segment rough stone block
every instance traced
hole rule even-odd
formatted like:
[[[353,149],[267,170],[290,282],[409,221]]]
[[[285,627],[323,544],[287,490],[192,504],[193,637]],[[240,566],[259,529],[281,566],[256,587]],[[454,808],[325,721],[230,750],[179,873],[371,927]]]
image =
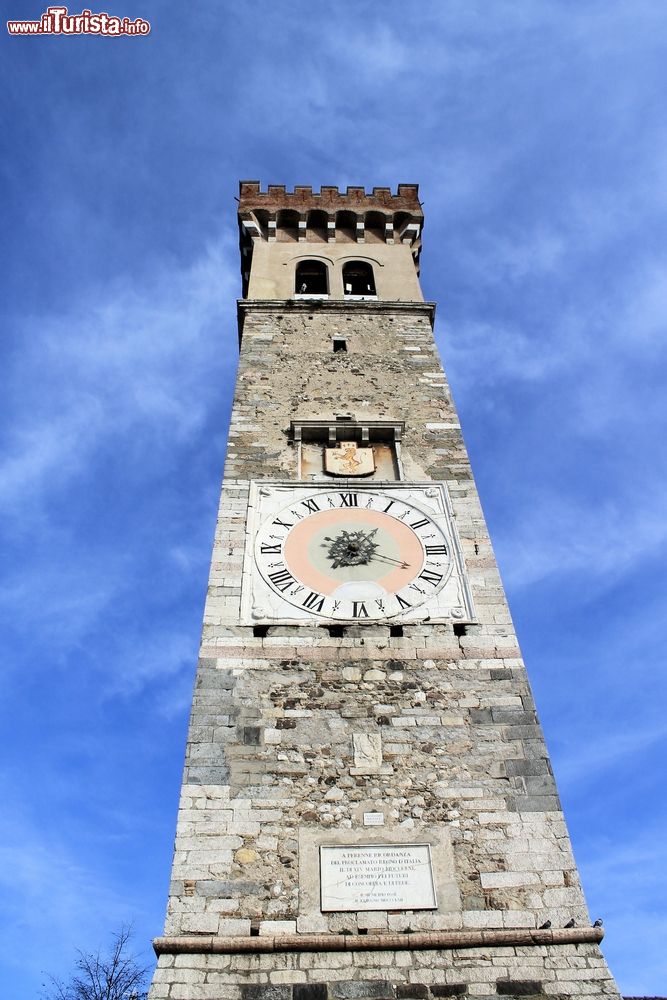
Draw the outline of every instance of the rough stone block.
[[[250,919],[232,918],[226,919],[222,918],[219,923],[218,933],[223,936],[250,936]]]
[[[296,920],[291,921],[287,920],[263,920],[259,926],[259,936],[265,936],[270,935],[272,936],[290,934],[296,934],[297,930]]]
[[[508,796],[506,800],[508,810],[518,812],[555,812],[560,811],[560,805],[559,798],[555,795],[527,795]]]
[[[278,970],[269,972],[269,979],[272,984],[302,984],[307,982],[307,974],[298,970],[290,969],[288,970]]]
[[[487,708],[483,709],[474,708],[470,710],[470,718],[472,723],[476,725],[489,725],[493,723],[493,720],[491,710]]]
[[[534,712],[527,712],[522,709],[504,708],[492,708],[491,713],[494,722],[503,724],[532,726],[535,722],[535,716]]]
[[[543,986],[541,982],[534,980],[498,980],[496,984],[497,994],[505,996],[538,996],[544,994]]]
[[[181,922],[181,929],[183,933],[217,934],[220,921],[220,914],[212,913],[190,913],[182,915]]]
[[[480,881],[483,888],[487,889],[511,887],[519,887],[534,884],[539,884],[540,880],[538,875],[533,872],[522,872],[500,871],[498,872],[480,873]]]
[[[295,984],[293,988],[293,1000],[328,1000],[327,986],[324,984],[313,983],[311,984]]]
[[[545,758],[532,760],[528,760],[521,758],[510,759],[505,762],[506,772],[509,777],[520,776],[537,776],[550,773],[550,767],[548,762]]]
[[[463,926],[467,928],[498,928],[503,926],[503,913],[499,910],[466,910],[463,914]]]
[[[292,990],[290,986],[286,985],[270,985],[240,985],[242,1000],[292,1000]]]
[[[538,724],[526,724],[516,725],[508,724],[506,728],[506,738],[509,740],[538,740],[541,736],[541,730]],[[541,745],[542,756],[544,752],[544,744]]]
[[[526,792],[530,795],[545,796],[556,796],[556,787],[553,777],[547,772],[541,775],[529,776],[524,777],[523,781]]]
[[[332,985],[330,989],[331,996],[339,1000],[356,1000],[361,997],[365,1000],[392,1000],[395,996],[394,986],[389,982],[384,980],[375,980],[371,981],[343,981]]]

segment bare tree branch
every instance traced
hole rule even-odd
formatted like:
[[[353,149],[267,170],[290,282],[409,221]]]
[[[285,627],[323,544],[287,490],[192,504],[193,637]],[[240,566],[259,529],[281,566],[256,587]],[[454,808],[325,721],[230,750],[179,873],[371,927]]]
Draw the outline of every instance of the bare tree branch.
[[[149,969],[139,965],[136,956],[127,952],[133,928],[124,925],[114,936],[110,953],[104,954],[99,950],[95,953],[78,952],[74,973],[69,981],[64,982],[50,975],[46,992],[41,993],[45,1000],[147,1000],[146,983]]]

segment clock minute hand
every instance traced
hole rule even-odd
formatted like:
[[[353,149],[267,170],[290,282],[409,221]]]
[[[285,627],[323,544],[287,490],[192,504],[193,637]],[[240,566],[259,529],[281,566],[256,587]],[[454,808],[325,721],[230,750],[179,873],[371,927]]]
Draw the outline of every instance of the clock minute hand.
[[[401,560],[375,552],[370,556],[371,560],[378,560],[402,568],[409,568],[409,564],[403,560]]]

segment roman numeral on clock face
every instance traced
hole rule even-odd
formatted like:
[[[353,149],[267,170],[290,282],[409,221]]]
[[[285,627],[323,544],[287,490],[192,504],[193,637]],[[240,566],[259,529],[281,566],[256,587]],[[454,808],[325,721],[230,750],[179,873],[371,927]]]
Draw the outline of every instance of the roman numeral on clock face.
[[[426,568],[419,574],[419,578],[425,580],[425,582],[432,584],[434,587],[438,585],[443,578],[443,575],[435,572]]]
[[[364,602],[353,602],[353,618],[368,618],[369,615]]]
[[[428,519],[424,518],[417,521],[417,522],[410,524],[410,527],[415,530],[425,526],[429,523]]]
[[[447,549],[445,545],[427,545],[425,548],[427,557],[429,556],[442,555],[447,555]]]
[[[294,526],[290,523],[286,523],[281,520],[277,518],[273,521],[273,524],[278,525],[279,525],[287,530],[288,530]]]
[[[277,589],[283,592],[296,582],[293,576],[284,568],[276,571],[267,575]]]
[[[320,509],[316,502],[315,498],[312,498],[302,501],[303,506],[305,506],[309,513],[313,513],[319,511]]]
[[[355,493],[340,493],[341,501],[340,507],[358,507],[358,495]]]
[[[310,592],[302,603],[302,606],[316,612],[321,612],[325,601],[325,597],[315,592]]]
[[[274,554],[279,554],[281,548],[280,544],[270,544],[262,543],[260,550],[261,554],[265,555]]]

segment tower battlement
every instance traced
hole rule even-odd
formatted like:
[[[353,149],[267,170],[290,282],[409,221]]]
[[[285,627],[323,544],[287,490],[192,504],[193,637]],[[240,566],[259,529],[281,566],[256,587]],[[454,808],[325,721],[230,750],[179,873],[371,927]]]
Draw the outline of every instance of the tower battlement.
[[[309,185],[297,185],[291,193],[284,185],[269,185],[263,192],[259,181],[241,181],[238,213],[244,297],[288,298],[301,290],[310,294],[314,289],[318,297],[343,297],[345,284],[352,292],[360,282],[364,297],[422,300],[415,274],[419,273],[421,234],[424,218],[416,184],[399,184],[395,195],[389,187],[374,187],[369,195],[363,187],[348,187],[344,193],[335,186],[322,186],[318,193]],[[359,282],[335,277],[332,272],[351,256],[349,244],[367,244],[370,250],[352,250],[352,256],[365,259],[364,268],[383,270],[382,288],[376,288],[377,277]],[[300,279],[295,283],[291,280],[296,256],[320,257],[318,266],[323,272],[311,288]],[[267,244],[285,244],[278,252]]]
[[[402,243],[412,246],[417,261],[421,243],[420,239],[424,216],[418,196],[418,184],[399,184],[395,195],[388,187],[374,187],[369,195],[363,187],[349,186],[344,193],[335,186],[322,186],[318,193],[309,185],[296,185],[292,193],[283,185],[270,185],[262,192],[260,181],[240,181],[239,220],[242,253],[255,240],[286,242],[345,243]]]
[[[375,186],[369,194],[360,186],[348,186],[344,193],[336,186],[322,185],[318,193],[311,185],[296,185],[290,193],[284,185],[269,184],[266,191],[262,191],[260,181],[240,181],[239,193],[240,211],[253,211],[258,208],[274,210],[285,209],[306,210],[310,208],[391,211],[407,211],[423,220],[423,215],[418,196],[419,184],[398,184],[396,195],[392,193],[390,187]]]

